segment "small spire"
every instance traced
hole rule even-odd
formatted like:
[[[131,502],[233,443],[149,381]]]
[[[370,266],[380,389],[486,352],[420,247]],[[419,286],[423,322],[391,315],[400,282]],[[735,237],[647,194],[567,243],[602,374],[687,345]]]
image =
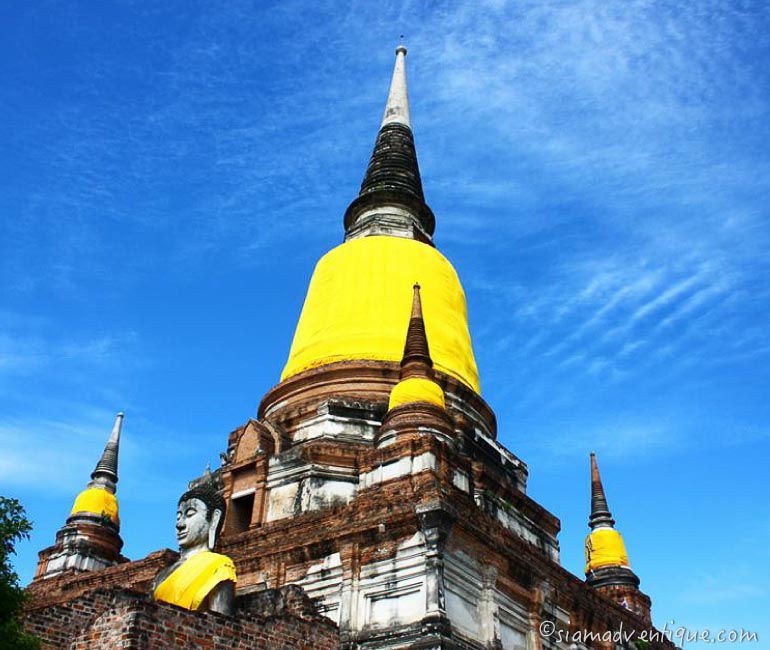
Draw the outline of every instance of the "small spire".
[[[589,519],[589,526],[593,529],[600,527],[614,527],[615,522],[610,513],[600,475],[595,452],[592,451],[590,455],[591,471],[591,513]]]
[[[398,123],[411,128],[411,123],[406,78],[405,59],[407,52],[407,48],[401,42],[395,50],[396,59],[389,94],[381,126],[393,123]]]
[[[94,480],[101,476],[110,480],[114,483],[118,483],[118,457],[120,438],[124,413],[120,412],[116,416],[115,422],[109,439],[105,447],[104,451],[91,476]]]
[[[411,314],[407,332],[403,356],[401,362],[401,378],[412,376],[432,377],[431,371],[433,364],[430,354],[423,316],[419,284],[415,283],[413,287],[413,298]]]

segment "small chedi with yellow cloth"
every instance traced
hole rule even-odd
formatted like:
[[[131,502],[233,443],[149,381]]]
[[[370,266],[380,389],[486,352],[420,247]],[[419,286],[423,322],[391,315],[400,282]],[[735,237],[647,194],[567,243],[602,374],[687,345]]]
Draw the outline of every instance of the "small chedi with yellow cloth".
[[[118,503],[116,495],[118,456],[120,437],[124,416],[122,412],[117,414],[109,440],[85,490],[78,495],[71,509],[70,516],[90,516],[99,518],[103,523],[111,523],[119,529]]]
[[[153,583],[153,596],[155,600],[167,602],[190,610],[213,611],[230,615],[234,612],[236,574],[234,565],[230,557],[212,552],[224,520],[225,503],[212,482],[208,481],[185,492],[179,499],[176,516],[176,534],[180,549],[180,557],[175,563],[158,574]]]
[[[403,354],[400,365],[399,381],[391,392],[388,406],[388,410],[407,404],[419,402],[433,404],[445,410],[445,398],[442,388],[436,383],[433,371],[433,361],[430,354],[423,314],[419,283],[414,283],[413,288],[413,298],[412,307]]]
[[[120,524],[118,500],[116,495],[118,479],[118,458],[124,413],[117,413],[109,439],[85,489],[80,492],[74,502],[64,526],[57,532],[55,544],[40,551],[35,579],[45,579],[73,572],[96,571],[124,563],[128,561],[121,553],[123,542],[120,536]]]
[[[591,513],[589,519],[590,534],[586,537],[585,548],[586,565],[585,570],[587,583],[621,606],[636,612],[645,620],[650,622],[650,609],[649,598],[638,589],[640,582],[638,577],[631,568],[623,539],[619,531],[615,529],[615,521],[609,509],[605,492],[601,479],[595,452],[590,453],[591,476]]]

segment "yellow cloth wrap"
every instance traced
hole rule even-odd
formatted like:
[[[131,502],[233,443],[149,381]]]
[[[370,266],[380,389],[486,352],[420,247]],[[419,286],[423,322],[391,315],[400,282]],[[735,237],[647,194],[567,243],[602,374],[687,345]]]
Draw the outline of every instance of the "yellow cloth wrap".
[[[436,369],[454,377],[480,394],[479,378],[468,328],[465,295],[454,268],[435,248],[414,240],[388,236],[371,236],[346,242],[327,253],[318,263],[312,278],[281,380],[305,370],[343,360],[372,360],[401,361],[411,310],[414,282],[420,282],[423,312],[431,356]]]
[[[119,524],[118,509],[118,503],[115,495],[103,488],[88,488],[79,494],[74,503],[70,513],[71,515],[84,512],[92,514],[109,516],[114,523]]]
[[[588,535],[585,546],[586,562],[585,573],[595,569],[608,566],[619,566],[628,567],[629,563],[623,540],[619,532],[611,528],[597,528]]]
[[[154,591],[155,600],[164,601],[191,610],[197,610],[208,595],[219,583],[229,580],[236,584],[236,577],[235,566],[229,557],[208,551],[203,551],[191,556],[180,566],[171,573]]]
[[[404,404],[418,402],[428,402],[439,406],[445,409],[445,396],[440,386],[430,379],[417,377],[413,377],[400,381],[391,392],[388,406],[389,410],[397,406]]]

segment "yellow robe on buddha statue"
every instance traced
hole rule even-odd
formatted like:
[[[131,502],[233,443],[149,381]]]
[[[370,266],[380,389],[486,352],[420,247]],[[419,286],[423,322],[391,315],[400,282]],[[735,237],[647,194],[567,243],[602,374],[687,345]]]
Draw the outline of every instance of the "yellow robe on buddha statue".
[[[235,566],[229,557],[209,551],[203,551],[190,557],[161,582],[155,590],[153,595],[155,600],[164,601],[191,610],[197,610],[212,590],[220,583],[229,580],[236,584],[236,577]]]

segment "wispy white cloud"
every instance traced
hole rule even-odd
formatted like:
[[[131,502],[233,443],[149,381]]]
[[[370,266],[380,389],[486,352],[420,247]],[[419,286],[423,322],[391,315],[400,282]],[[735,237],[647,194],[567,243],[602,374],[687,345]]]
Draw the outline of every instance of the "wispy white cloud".
[[[735,279],[722,272],[719,267],[708,263],[693,267],[674,265],[656,267],[632,257],[565,268],[560,274],[561,281],[552,282],[538,291],[532,300],[527,301],[525,288],[507,294],[496,292],[494,285],[472,284],[472,289],[494,292],[497,300],[506,304],[496,312],[496,322],[491,331],[500,330],[503,320],[510,319],[511,334],[497,341],[498,350],[530,362],[541,357],[552,369],[579,368],[594,375],[602,370],[629,368],[630,359],[638,372],[646,371],[650,363],[680,354],[682,363],[704,343],[715,349],[723,347],[723,341],[714,335],[715,327],[724,327],[725,312],[733,308]],[[766,336],[759,330],[748,331],[743,334],[756,344]],[[644,350],[644,358],[637,357]]]
[[[62,403],[39,398],[38,414],[0,417],[0,490],[24,490],[45,494],[74,495],[85,486],[108,438],[115,416],[115,411],[88,403]],[[132,501],[153,500],[158,490],[171,494],[183,488],[188,480],[204,470],[206,459],[200,455],[200,447],[205,441],[195,432],[171,430],[148,421],[142,414],[142,409],[131,409],[127,414],[121,441],[120,457],[121,475],[133,490],[130,497]],[[216,451],[212,449],[210,461],[215,467],[217,463]],[[171,469],[168,465],[170,458],[177,464]]]
[[[770,195],[767,157],[747,136],[747,127],[764,143],[770,138],[765,119],[770,107],[756,80],[766,75],[745,53],[770,17],[766,8],[738,8],[710,2],[700,10],[646,3],[598,3],[588,0],[557,4],[495,3],[494,12],[466,7],[445,13],[435,37],[423,36],[440,54],[421,66],[432,92],[422,117],[430,136],[442,131],[473,132],[475,137],[450,140],[470,164],[454,167],[443,149],[428,162],[454,179],[441,187],[451,195],[443,213],[460,245],[486,236],[485,255],[511,255],[522,261],[506,266],[506,282],[519,282],[514,291],[495,280],[501,269],[471,269],[470,290],[495,293],[495,323],[485,327],[497,340],[483,342],[518,359],[546,356],[554,368],[626,378],[629,359],[644,373],[655,359],[686,365],[696,353],[704,359],[740,359],[718,351],[746,331],[757,292],[743,292],[759,276],[770,274],[767,199]],[[542,267],[544,256],[529,255],[533,241],[559,240],[558,266]],[[751,341],[757,357],[765,353],[767,335],[753,330]],[[709,335],[729,319],[733,331],[721,339]],[[500,211],[508,187],[511,208]],[[575,231],[576,213],[585,234]],[[509,28],[497,29],[502,19]]]
[[[48,363],[49,359],[45,341],[39,339],[17,338],[0,333],[0,372],[6,372],[23,371],[38,368]]]
[[[745,581],[746,576],[742,576],[737,581],[735,575],[731,573],[727,575],[711,573],[699,575],[697,584],[684,589],[680,594],[680,598],[683,603],[689,605],[717,605],[729,603],[735,601],[753,602],[757,599],[766,597],[769,593],[767,586],[756,581]]]
[[[645,423],[617,422],[598,426],[578,427],[567,425],[540,437],[530,446],[539,454],[545,454],[551,463],[573,462],[575,458],[584,458],[588,450],[594,450],[605,460],[627,460],[680,449],[687,442],[667,424],[652,422]]]
[[[3,450],[0,460],[0,484],[3,488],[36,487],[41,491],[53,493],[64,492],[75,494],[75,490],[83,487],[107,439],[115,414],[103,409],[86,406],[79,406],[58,417],[5,417],[0,420],[0,446]],[[56,471],[47,471],[53,467]]]
[[[88,340],[77,340],[66,339],[58,340],[51,336],[32,336],[16,333],[5,333],[0,331],[0,374],[37,372],[48,366],[65,363],[89,366],[100,365],[114,361],[121,357],[123,348],[136,342],[136,333],[120,333],[101,336]]]

